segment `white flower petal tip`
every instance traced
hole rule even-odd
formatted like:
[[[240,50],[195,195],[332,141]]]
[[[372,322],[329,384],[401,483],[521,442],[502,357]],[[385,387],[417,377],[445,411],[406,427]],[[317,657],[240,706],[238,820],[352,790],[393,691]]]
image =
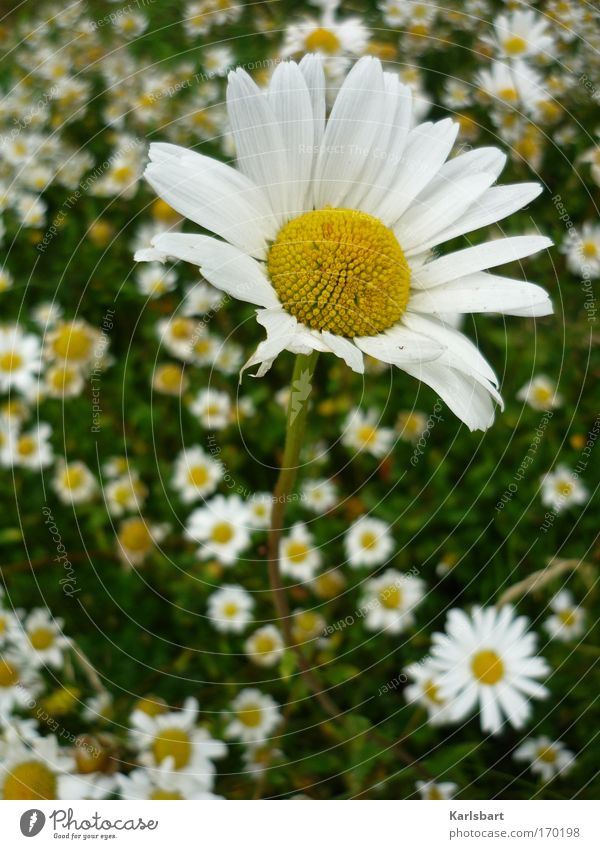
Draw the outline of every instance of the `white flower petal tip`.
[[[134,260],[137,262],[158,262],[162,263],[166,262],[167,255],[153,247],[149,248],[137,250],[134,255]]]

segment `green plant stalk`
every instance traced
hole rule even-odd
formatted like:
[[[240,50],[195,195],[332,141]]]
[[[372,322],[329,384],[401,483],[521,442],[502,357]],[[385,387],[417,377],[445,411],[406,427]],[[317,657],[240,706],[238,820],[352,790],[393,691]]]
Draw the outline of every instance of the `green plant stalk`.
[[[268,572],[273,599],[286,646],[294,652],[302,676],[318,701],[330,718],[339,718],[345,713],[332,699],[309,664],[301,648],[294,640],[289,606],[281,576],[279,560],[279,548],[284,525],[286,505],[292,492],[297,478],[299,457],[305,432],[312,382],[318,356],[318,351],[308,355],[297,355],[291,381],[286,421],[286,435],[282,463],[274,492],[270,526],[268,537]],[[407,752],[399,742],[391,742],[371,728],[366,735],[387,749],[392,749],[407,766],[414,769],[428,781],[432,777],[426,769]]]

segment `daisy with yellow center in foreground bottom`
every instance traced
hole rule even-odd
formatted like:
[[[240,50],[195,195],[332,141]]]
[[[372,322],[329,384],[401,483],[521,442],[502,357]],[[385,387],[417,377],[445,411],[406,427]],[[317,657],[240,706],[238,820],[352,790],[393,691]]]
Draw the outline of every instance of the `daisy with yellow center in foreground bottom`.
[[[139,762],[150,768],[162,768],[179,772],[188,772],[198,779],[202,779],[206,790],[211,790],[215,769],[213,760],[225,757],[226,747],[222,741],[213,739],[206,729],[197,726],[199,708],[197,700],[193,698],[187,698],[181,710],[164,712],[153,715],[141,710],[135,710],[131,717],[131,736],[132,744],[140,753]]]
[[[20,738],[17,732],[9,727],[5,733],[0,770],[0,800],[54,800],[72,798],[65,793],[69,773],[75,770],[74,760],[65,750],[60,748],[54,736],[40,737],[36,736],[26,742]]]
[[[530,716],[532,699],[546,698],[548,691],[536,680],[547,676],[551,670],[545,660],[534,655],[538,635],[527,631],[528,621],[527,617],[516,617],[512,607],[506,606],[501,608],[474,608],[470,616],[457,608],[449,612],[445,634],[437,633],[433,634],[431,657],[428,661],[438,686],[437,694],[448,706],[448,718],[453,721],[461,721],[476,708],[480,709],[482,730],[493,734],[501,731],[506,721],[516,728],[522,728]]]
[[[466,336],[444,322],[443,314],[483,312],[537,317],[553,311],[547,294],[536,285],[487,273],[486,269],[520,259],[552,244],[543,236],[515,236],[474,246],[433,259],[432,251],[443,243],[499,221],[529,203],[542,190],[538,184],[493,186],[505,163],[506,155],[494,148],[475,149],[448,160],[459,126],[449,119],[414,126],[411,90],[372,57],[363,57],[348,73],[327,116],[324,68],[319,56],[308,55],[298,64],[286,61],[277,65],[266,91],[260,89],[242,69],[230,73],[227,97],[228,113],[237,152],[237,168],[170,144],[152,144],[146,178],[161,198],[182,215],[218,238],[186,233],[164,233],[153,238],[151,247],[135,254],[139,261],[165,261],[169,255],[195,264],[211,284],[234,297],[257,305],[257,319],[268,333],[245,367],[257,366],[261,377],[284,349],[300,355],[318,351],[334,353],[358,373],[364,372],[363,354],[396,366],[430,385],[470,429],[485,429],[493,422],[494,400],[501,404],[494,372]]]

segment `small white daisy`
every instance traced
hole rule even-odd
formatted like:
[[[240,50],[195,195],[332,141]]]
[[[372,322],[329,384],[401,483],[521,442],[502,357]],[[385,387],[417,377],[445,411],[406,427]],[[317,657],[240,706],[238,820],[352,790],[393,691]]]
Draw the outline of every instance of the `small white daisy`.
[[[303,505],[314,513],[320,515],[329,511],[335,506],[338,500],[337,490],[335,484],[331,481],[326,479],[306,480],[301,489],[301,497]]]
[[[574,275],[584,275],[592,279],[600,278],[600,226],[592,223],[584,223],[581,231],[570,230],[567,238],[561,247],[561,251],[566,254],[567,267]]]
[[[528,618],[521,616],[517,617],[512,607],[508,605],[499,609],[492,607],[484,608],[474,607],[470,616],[460,609],[453,609],[447,614],[446,633],[433,633],[430,663],[438,681],[440,697],[448,702],[449,717],[454,721],[460,721],[479,708],[482,731],[494,734],[499,733],[507,722],[515,728],[523,728],[531,713],[533,699],[542,699],[548,697],[548,690],[536,680],[549,676],[550,668],[544,659],[535,655],[537,635],[528,630]]]
[[[273,495],[270,493],[254,493],[246,503],[248,514],[248,524],[251,529],[255,530],[267,529],[270,525],[273,503]]]
[[[382,520],[368,516],[363,516],[355,520],[346,533],[344,540],[345,551],[348,564],[354,568],[378,566],[386,562],[394,550],[394,541],[389,524]]]
[[[451,782],[417,781],[416,787],[422,799],[427,800],[448,800],[454,798],[459,789],[457,784]]]
[[[223,476],[223,468],[221,463],[215,460],[199,446],[193,446],[180,452],[175,461],[172,483],[184,503],[190,503],[213,493],[216,489]]]
[[[206,506],[197,509],[190,514],[186,526],[186,537],[201,544],[197,554],[203,559],[215,558],[225,566],[232,566],[249,544],[250,540],[245,503],[236,495],[226,496],[216,495]]]
[[[75,461],[68,463],[62,462],[57,468],[51,484],[63,503],[78,504],[88,502],[93,497],[97,490],[97,483],[93,474],[82,461]]]
[[[33,334],[26,333],[17,325],[10,327],[0,327],[0,392],[7,392],[11,390],[16,390],[26,395],[32,392],[36,385],[41,365],[40,355],[41,347],[39,338]]]
[[[558,513],[569,508],[574,505],[580,505],[587,502],[589,495],[588,490],[576,474],[564,464],[559,464],[554,470],[545,474],[541,479],[541,485],[542,489],[541,496],[543,504]]]
[[[251,661],[260,666],[269,667],[276,665],[284,654],[285,646],[280,631],[273,625],[265,625],[257,630],[247,638],[244,648]]]
[[[364,620],[367,630],[377,632],[386,632],[390,634],[398,634],[410,627],[415,622],[414,611],[416,607],[423,599],[425,592],[425,585],[422,580],[410,574],[403,574],[393,569],[388,569],[382,574],[366,582],[361,608],[364,613]]]
[[[390,451],[395,438],[393,430],[389,428],[380,427],[378,422],[379,416],[375,410],[370,410],[365,413],[358,409],[354,409],[350,414],[345,423],[342,435],[342,444],[360,453],[364,452],[372,454],[375,458],[381,458]]]
[[[207,389],[199,392],[189,407],[192,414],[197,417],[203,427],[209,430],[222,430],[230,424],[232,411],[230,396],[225,392],[213,389]]]
[[[321,552],[313,546],[314,540],[305,523],[297,522],[291,528],[289,534],[280,541],[279,554],[281,573],[300,582],[308,581],[312,579],[321,566]]]
[[[64,651],[71,646],[71,641],[62,633],[63,620],[55,618],[51,615],[49,610],[40,608],[30,612],[25,619],[23,625],[26,641],[23,647],[33,664],[36,668],[48,666],[58,669],[62,667]]]
[[[557,409],[562,403],[562,399],[558,392],[555,384],[551,379],[544,375],[537,375],[520,389],[516,396],[518,400],[523,401],[535,410],[542,411]]]
[[[248,688],[241,691],[232,703],[232,717],[227,727],[226,732],[227,737],[236,738],[249,743],[257,743],[266,740],[271,734],[282,719],[279,706],[269,694],[264,694],[253,688]]]
[[[573,595],[567,590],[561,590],[550,600],[549,605],[553,613],[544,623],[544,627],[551,638],[566,642],[581,637],[585,630],[585,610],[575,602]]]
[[[561,741],[552,741],[548,736],[542,735],[538,737],[525,740],[513,753],[513,758],[519,762],[529,762],[531,772],[539,776],[543,782],[547,782],[560,775],[567,773],[573,766],[575,762],[575,755],[567,749]]]
[[[427,710],[429,724],[433,726],[443,725],[449,721],[447,701],[440,696],[439,685],[436,678],[437,672],[432,668],[429,658],[425,658],[421,662],[412,664],[405,668],[405,672],[414,682],[405,687],[404,696],[409,704],[419,704]]]
[[[225,756],[227,751],[226,745],[222,741],[213,739],[206,729],[198,726],[198,701],[191,697],[186,699],[181,710],[165,712],[152,716],[141,710],[135,710],[131,717],[131,742],[138,752],[141,764],[149,768],[159,768],[163,765],[170,770],[189,773],[202,782],[207,790],[211,789],[216,770],[213,761]]]
[[[174,289],[176,285],[177,275],[172,269],[165,270],[160,263],[149,263],[144,267],[140,268],[136,276],[136,284],[139,291],[143,294],[151,298],[157,298]]]
[[[241,633],[251,621],[254,604],[252,595],[239,585],[225,585],[208,597],[208,617],[217,631],[228,633]]]
[[[528,9],[523,10],[515,9],[510,13],[497,16],[493,21],[494,31],[494,38],[488,40],[498,49],[501,56],[511,59],[524,58],[543,55],[549,55],[554,56],[556,52],[556,44],[548,25],[548,20],[534,10]]]

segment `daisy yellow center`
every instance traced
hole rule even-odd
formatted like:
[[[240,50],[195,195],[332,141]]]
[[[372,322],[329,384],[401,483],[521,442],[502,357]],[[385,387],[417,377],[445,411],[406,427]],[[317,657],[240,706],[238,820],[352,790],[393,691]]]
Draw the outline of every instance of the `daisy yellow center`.
[[[261,724],[261,710],[259,706],[254,704],[248,703],[246,706],[238,710],[237,715],[241,723],[248,728],[255,728]]]
[[[576,613],[572,610],[564,610],[557,614],[562,624],[568,627],[574,625],[576,621]]]
[[[182,390],[183,374],[181,368],[175,365],[167,365],[158,370],[156,376],[157,383],[168,390]]]
[[[444,703],[439,694],[439,689],[437,685],[430,679],[424,683],[423,688],[423,692],[426,699],[433,703],[437,705],[441,705]]]
[[[268,654],[272,652],[275,648],[275,643],[272,637],[265,634],[261,634],[255,639],[254,644],[254,648],[257,654]]]
[[[229,602],[224,605],[223,610],[224,615],[229,618],[232,618],[236,616],[238,612],[238,605],[234,602]]]
[[[521,54],[527,49],[527,41],[522,37],[517,35],[514,35],[504,40],[503,45],[504,49],[507,54],[512,56]]]
[[[598,247],[595,242],[591,241],[585,241],[582,245],[582,252],[585,258],[595,258],[598,254]]]
[[[558,483],[557,488],[558,493],[563,496],[567,496],[571,494],[573,490],[573,483],[566,481],[562,481]]]
[[[211,533],[211,537],[213,541],[219,544],[226,544],[232,540],[234,533],[230,524],[226,522],[221,522],[214,526]]]
[[[23,359],[19,354],[13,351],[9,351],[0,355],[0,370],[9,373],[18,369],[23,365]]]
[[[1,635],[6,631],[7,627],[7,621],[5,617],[0,614],[0,635]]]
[[[33,648],[37,650],[43,650],[49,648],[54,642],[54,632],[48,628],[41,627],[32,631],[29,636],[30,642]]]
[[[19,678],[18,670],[13,665],[2,658],[0,658],[0,687],[4,687],[6,688],[14,686],[18,682]]]
[[[174,339],[183,340],[188,338],[192,331],[191,323],[185,319],[175,319],[171,325],[171,333]]]
[[[65,488],[73,490],[81,487],[84,481],[84,473],[82,469],[78,467],[75,468],[67,469],[63,472],[62,482]]]
[[[157,789],[149,797],[150,800],[183,800],[184,797],[177,791],[169,791]]]
[[[149,698],[141,698],[136,704],[135,709],[141,711],[149,716],[153,717],[166,712],[166,706],[164,702]]]
[[[42,763],[35,760],[21,762],[9,772],[4,782],[2,790],[2,798],[6,800],[57,799],[57,783],[55,774]]]
[[[326,208],[304,214],[283,225],[270,249],[267,262],[270,278],[284,308],[304,324],[315,330],[328,331],[345,337],[372,336],[394,325],[404,313],[409,297],[410,270],[403,252],[393,232],[373,216],[356,210]]]
[[[174,761],[174,765],[175,769],[180,769],[186,766],[189,761],[191,755],[192,745],[188,733],[182,729],[174,727],[164,729],[156,737],[153,742],[152,750],[156,763],[160,764],[168,757],[172,757]]]
[[[361,539],[361,544],[364,549],[371,550],[376,547],[377,541],[377,537],[371,530],[362,534]]]
[[[388,585],[380,591],[378,596],[381,605],[388,609],[395,609],[399,607],[401,602],[402,596],[401,591],[396,585]]]
[[[557,758],[556,751],[552,747],[548,746],[540,749],[537,756],[540,761],[551,764],[555,762]]]
[[[124,526],[119,535],[120,542],[126,550],[142,552],[149,549],[151,544],[151,537],[148,529],[141,520],[135,520]]]
[[[291,541],[287,547],[287,556],[289,560],[295,563],[301,562],[305,560],[309,550],[307,545],[305,543],[297,541]]]
[[[305,39],[306,52],[323,52],[329,54],[335,54],[340,48],[340,42],[335,33],[328,29],[323,27],[319,27],[311,32]]]
[[[189,481],[192,485],[197,486],[201,486],[205,485],[208,481],[209,476],[206,467],[201,465],[190,468],[188,476]]]
[[[472,672],[479,682],[485,685],[493,685],[499,682],[504,676],[504,665],[501,659],[497,653],[487,648],[476,653],[473,657],[471,663]]]
[[[359,428],[358,437],[361,443],[368,445],[375,441],[378,435],[377,428],[371,425],[364,425]]]
[[[53,388],[60,391],[68,388],[74,381],[76,377],[75,369],[67,368],[53,370],[49,375],[49,382]]]
[[[518,95],[517,90],[513,87],[504,87],[498,91],[498,96],[503,100],[509,102],[513,102],[518,99]]]
[[[308,632],[313,630],[318,624],[317,618],[315,614],[309,611],[304,611],[296,617],[296,623],[300,629]]]
[[[552,391],[546,387],[539,386],[534,389],[534,396],[537,401],[541,403],[545,403],[552,399],[553,395]]]
[[[67,325],[61,328],[53,342],[52,346],[55,353],[63,359],[76,361],[86,359],[90,353],[92,341],[90,335],[85,329]]]
[[[443,800],[444,797],[437,787],[433,786],[429,790],[427,794],[427,800]]]
[[[34,453],[36,446],[35,440],[29,436],[23,436],[19,438],[17,447],[18,453],[22,456],[28,456]]]

